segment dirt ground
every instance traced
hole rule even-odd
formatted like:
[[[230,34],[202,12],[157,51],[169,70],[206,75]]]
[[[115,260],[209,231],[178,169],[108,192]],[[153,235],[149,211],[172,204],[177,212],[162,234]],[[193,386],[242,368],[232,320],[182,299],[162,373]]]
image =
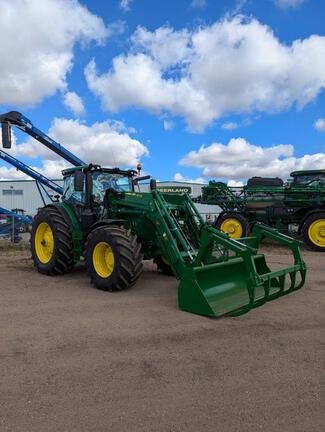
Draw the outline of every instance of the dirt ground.
[[[32,267],[28,251],[2,248],[0,252],[0,372],[0,431],[46,432],[121,431],[139,432],[150,431],[233,431],[322,432],[325,426],[325,254],[303,251],[308,267],[308,278],[305,288],[287,297],[270,303],[242,317],[214,319],[188,314],[177,309],[177,280],[157,273],[152,263],[148,263],[139,282],[129,291],[111,294],[98,291],[90,286],[88,278],[80,266],[64,277],[51,278],[38,274]],[[289,263],[289,257],[281,250],[266,247],[270,262],[276,265]]]

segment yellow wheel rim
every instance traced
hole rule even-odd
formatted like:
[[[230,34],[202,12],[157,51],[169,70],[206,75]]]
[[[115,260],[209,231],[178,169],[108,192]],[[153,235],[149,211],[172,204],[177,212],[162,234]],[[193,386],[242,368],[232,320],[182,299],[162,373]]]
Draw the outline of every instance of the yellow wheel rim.
[[[325,249],[325,219],[318,219],[320,220],[315,220],[310,226],[308,230],[308,234],[310,241],[319,247],[324,247]]]
[[[228,218],[223,221],[220,227],[220,230],[228,234],[232,238],[241,238],[243,234],[243,229],[242,225],[238,219],[234,218]]]
[[[35,250],[38,260],[43,264],[47,264],[51,259],[53,255],[54,247],[54,239],[52,230],[49,224],[45,222],[43,222],[37,226],[34,240]]]
[[[93,251],[93,265],[96,272],[100,277],[105,278],[109,277],[113,273],[115,262],[114,254],[112,249],[110,245],[106,242],[99,242],[95,247]]]

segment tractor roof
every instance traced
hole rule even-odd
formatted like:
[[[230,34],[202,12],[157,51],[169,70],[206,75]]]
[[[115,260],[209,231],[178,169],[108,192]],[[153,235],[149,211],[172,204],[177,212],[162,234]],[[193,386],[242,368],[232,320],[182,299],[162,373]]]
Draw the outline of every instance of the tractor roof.
[[[291,177],[293,177],[305,175],[321,174],[325,174],[325,169],[322,169],[318,170],[307,170],[295,171],[290,174]]]
[[[98,165],[88,164],[90,165],[83,165],[66,169],[62,171],[62,175],[65,176],[69,175],[75,172],[80,170],[96,172],[98,171],[113,174],[119,174],[128,177],[132,177],[136,175],[138,173],[134,170],[122,170],[118,168],[105,168]]]

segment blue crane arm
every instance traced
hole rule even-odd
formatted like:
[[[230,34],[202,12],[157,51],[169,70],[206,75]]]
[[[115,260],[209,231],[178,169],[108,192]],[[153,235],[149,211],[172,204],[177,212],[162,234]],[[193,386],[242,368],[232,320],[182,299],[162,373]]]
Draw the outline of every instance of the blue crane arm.
[[[4,151],[0,149],[0,158],[2,159],[27,175],[31,177],[38,182],[51,189],[58,193],[59,195],[63,195],[63,188],[56,183],[38,172],[21,161],[10,155]]]
[[[26,117],[22,114],[16,111],[11,111],[0,116],[0,123],[6,123],[10,125],[14,125],[41,143],[76,167],[77,166],[86,165],[86,163],[73,154],[60,144],[48,136],[43,132],[34,126],[32,122]]]

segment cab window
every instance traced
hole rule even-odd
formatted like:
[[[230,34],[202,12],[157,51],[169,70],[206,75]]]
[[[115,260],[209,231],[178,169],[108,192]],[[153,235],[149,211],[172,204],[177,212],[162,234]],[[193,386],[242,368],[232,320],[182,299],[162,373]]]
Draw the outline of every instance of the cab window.
[[[69,175],[64,178],[64,184],[63,188],[64,188],[63,198],[66,200],[71,200],[75,201],[82,202],[84,198],[84,192],[76,192],[74,189],[74,175]]]
[[[321,185],[325,184],[325,174],[319,173],[317,174],[312,174],[306,175],[296,176],[294,180],[294,184],[300,186],[314,186]]]
[[[131,178],[122,175],[103,172],[102,171],[93,173],[93,196],[96,202],[102,202],[104,199],[106,189],[113,189],[117,191],[124,192],[132,191],[132,182]]]

